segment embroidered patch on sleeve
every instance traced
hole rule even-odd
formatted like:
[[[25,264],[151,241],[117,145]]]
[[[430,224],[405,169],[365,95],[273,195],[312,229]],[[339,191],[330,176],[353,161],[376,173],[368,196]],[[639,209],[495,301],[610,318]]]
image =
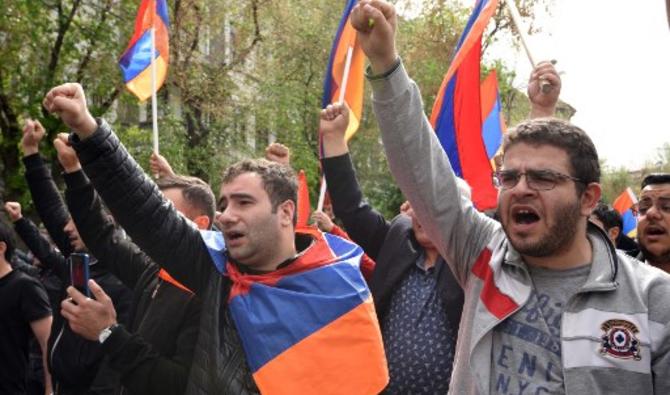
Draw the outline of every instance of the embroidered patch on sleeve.
[[[601,326],[601,329],[604,333],[601,338],[601,347],[600,352],[616,358],[625,359],[633,359],[637,361],[641,359],[639,346],[640,346],[638,338],[636,336],[639,331],[636,325],[629,321],[620,319],[613,319],[605,321]]]

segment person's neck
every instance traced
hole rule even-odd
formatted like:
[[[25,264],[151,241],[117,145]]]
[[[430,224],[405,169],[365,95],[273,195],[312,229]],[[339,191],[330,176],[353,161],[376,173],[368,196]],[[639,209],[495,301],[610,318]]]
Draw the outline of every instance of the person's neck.
[[[267,261],[251,268],[254,271],[268,273],[277,270],[278,267],[285,262],[293,258],[297,255],[297,251],[295,241],[295,235],[289,239],[285,238],[278,241],[278,248],[273,253],[273,254]]]
[[[585,233],[583,233],[574,238],[571,244],[563,249],[558,251],[554,254],[544,257],[537,257],[522,255],[525,262],[529,265],[557,270],[565,270],[585,265],[592,262],[593,252],[591,244]]]
[[[434,248],[426,248],[424,251],[425,255],[425,259],[424,266],[425,264],[425,269],[429,269],[435,265],[437,261],[439,256],[438,251]]]
[[[0,261],[0,278],[2,278],[4,277],[12,271],[13,269],[10,264],[3,259],[4,260]]]

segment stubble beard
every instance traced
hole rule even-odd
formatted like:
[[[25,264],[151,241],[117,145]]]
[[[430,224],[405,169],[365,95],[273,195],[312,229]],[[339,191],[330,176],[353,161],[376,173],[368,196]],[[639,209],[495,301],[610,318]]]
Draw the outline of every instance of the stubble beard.
[[[572,243],[576,236],[580,217],[581,208],[578,201],[558,206],[554,211],[554,223],[537,242],[519,242],[508,236],[508,238],[514,248],[522,255],[539,258],[551,256],[562,250],[567,249]],[[506,234],[508,229],[505,229]]]

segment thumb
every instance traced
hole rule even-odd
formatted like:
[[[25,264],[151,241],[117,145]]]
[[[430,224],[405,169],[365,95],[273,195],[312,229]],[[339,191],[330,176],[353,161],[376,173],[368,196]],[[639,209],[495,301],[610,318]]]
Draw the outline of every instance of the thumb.
[[[88,284],[89,288],[91,291],[96,300],[100,302],[104,302],[110,299],[109,298],[108,296],[104,291],[93,279],[89,279]]]

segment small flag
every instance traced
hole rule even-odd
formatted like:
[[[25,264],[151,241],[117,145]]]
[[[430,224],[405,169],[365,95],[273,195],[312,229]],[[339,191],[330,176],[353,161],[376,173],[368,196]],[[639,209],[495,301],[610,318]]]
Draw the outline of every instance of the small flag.
[[[308,224],[311,208],[308,185],[306,177],[304,170],[300,170],[298,174],[298,189],[297,212],[297,224],[296,228],[307,226]]]
[[[151,29],[154,28],[155,44],[156,90],[160,89],[166,78],[169,59],[169,44],[168,31],[169,25],[168,10],[166,0],[142,0],[136,19],[134,33],[126,49],[120,59],[119,64],[127,89],[137,96],[140,100],[144,101],[152,95],[151,74],[151,50],[152,46]]]
[[[322,101],[322,108],[339,100],[341,90],[345,89],[345,96],[344,100],[350,109],[349,125],[345,135],[346,140],[350,139],[358,129],[362,115],[364,88],[364,72],[365,56],[360,45],[357,40],[357,34],[350,22],[349,15],[358,0],[348,0],[346,5],[333,43],[324,81],[324,91]],[[346,58],[349,47],[352,48],[352,55],[346,88],[343,87]]]
[[[484,80],[481,85],[482,121],[483,119],[482,131],[482,135],[486,149],[487,155],[491,163],[499,151],[502,144],[503,138],[506,128],[502,113],[496,71],[492,70]],[[492,163],[494,170],[496,166]]]
[[[458,43],[456,52],[442,83],[432,110],[430,121],[448,157],[456,175],[465,179],[472,188],[472,199],[475,206],[480,210],[495,208],[497,203],[497,192],[492,183],[490,162],[482,136],[482,104],[480,90],[481,41],[484,29],[495,12],[498,4],[498,0],[478,0]]]
[[[635,238],[637,234],[637,217],[635,211],[638,200],[631,188],[627,187],[615,200],[612,205],[613,207],[622,217],[623,226],[622,233],[632,238]]]

